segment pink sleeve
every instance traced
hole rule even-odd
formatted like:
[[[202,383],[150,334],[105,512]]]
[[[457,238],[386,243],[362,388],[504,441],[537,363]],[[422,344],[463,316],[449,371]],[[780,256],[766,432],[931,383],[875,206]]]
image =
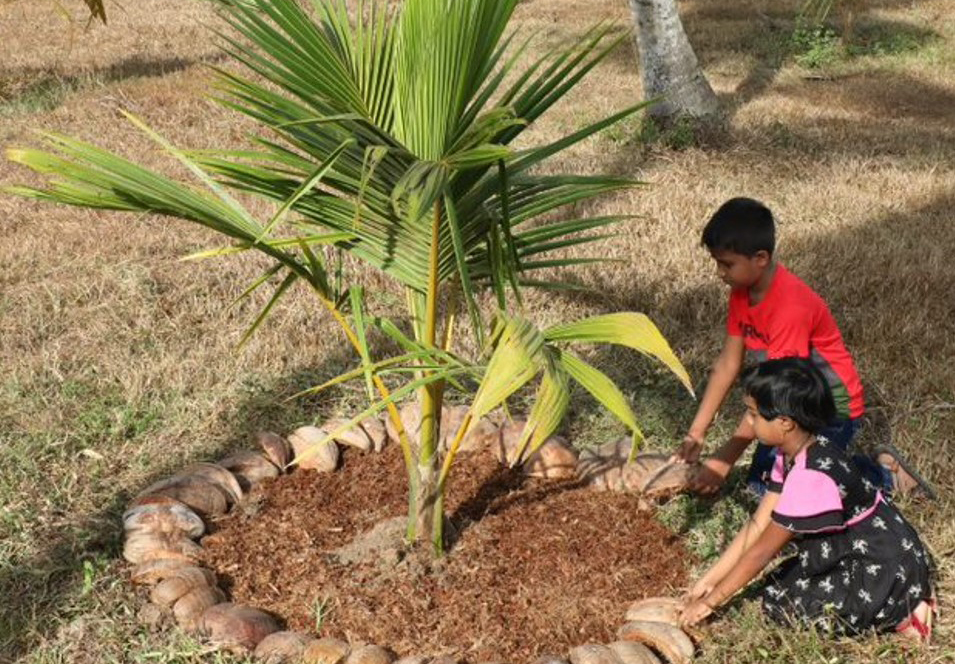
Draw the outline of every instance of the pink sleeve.
[[[804,307],[798,306],[779,307],[774,316],[767,353],[767,359],[775,359],[787,357],[795,357],[808,358],[810,354],[810,341],[814,324],[812,312]]]
[[[786,478],[772,517],[780,525],[796,532],[816,532],[844,527],[843,506],[839,489],[833,479],[824,473],[814,470],[796,467],[792,470]]]
[[[726,325],[726,332],[728,336],[742,336],[740,321],[740,307],[745,306],[746,298],[745,289],[737,289],[730,292]],[[742,300],[740,295],[743,295]]]
[[[781,493],[784,483],[784,474],[783,470],[784,456],[782,453],[777,453],[771,471],[769,481],[767,485],[768,490],[777,493]]]

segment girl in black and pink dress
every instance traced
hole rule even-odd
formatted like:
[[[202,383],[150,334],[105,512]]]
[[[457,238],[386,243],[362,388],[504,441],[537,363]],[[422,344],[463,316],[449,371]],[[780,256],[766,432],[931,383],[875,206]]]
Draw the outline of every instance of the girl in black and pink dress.
[[[824,428],[834,414],[833,400],[824,377],[805,360],[789,358],[764,362],[744,375],[747,414],[761,442],[779,448],[769,487],[757,510],[718,561],[690,590],[681,620],[689,626],[700,622],[759,574],[791,540],[798,551],[769,574],[763,594],[763,608],[770,617],[782,622],[807,621],[838,632],[855,633],[865,630],[894,631],[928,640],[935,606],[930,556],[912,527],[872,483],[866,480],[843,451],[814,433]]]

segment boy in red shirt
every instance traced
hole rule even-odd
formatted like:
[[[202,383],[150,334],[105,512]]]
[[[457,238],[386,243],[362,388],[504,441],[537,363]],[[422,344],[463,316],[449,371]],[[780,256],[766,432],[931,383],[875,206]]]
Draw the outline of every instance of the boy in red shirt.
[[[702,241],[716,262],[718,275],[731,288],[724,346],[716,361],[696,415],[675,458],[691,462],[699,457],[706,432],[740,371],[747,355],[755,362],[786,357],[807,358],[821,371],[830,385],[837,409],[837,419],[821,434],[844,450],[849,449],[865,409],[862,385],[851,357],[843,342],[841,334],[825,302],[812,289],[773,258],[775,239],[774,221],[771,211],[758,201],[746,198],[733,198],[722,205],[703,229]],[[731,469],[756,435],[744,416],[730,439],[713,455],[704,460],[691,486],[696,492],[706,494],[717,492]],[[903,462],[894,449],[878,458],[883,467],[864,456],[855,460],[871,479],[889,489],[906,490],[920,481],[900,467]],[[774,449],[760,443],[755,451],[747,483],[752,490],[761,496],[774,460]]]

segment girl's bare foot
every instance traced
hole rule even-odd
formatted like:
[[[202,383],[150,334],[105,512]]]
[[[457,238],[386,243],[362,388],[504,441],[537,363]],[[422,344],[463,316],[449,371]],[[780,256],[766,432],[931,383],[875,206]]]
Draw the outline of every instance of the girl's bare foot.
[[[933,615],[933,609],[931,603],[923,600],[916,607],[908,617],[896,626],[896,632],[902,637],[919,641],[926,644],[930,641],[932,631]]]
[[[892,454],[888,453],[880,453],[877,457],[877,462],[888,470],[892,474],[894,487],[894,492],[898,495],[906,495],[912,491],[919,487],[919,482],[903,468]]]

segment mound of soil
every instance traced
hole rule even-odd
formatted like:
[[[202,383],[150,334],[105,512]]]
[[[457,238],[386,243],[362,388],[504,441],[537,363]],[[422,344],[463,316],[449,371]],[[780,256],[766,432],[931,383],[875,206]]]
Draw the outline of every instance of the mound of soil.
[[[678,540],[649,514],[640,511],[635,497],[589,490],[573,482],[536,481],[501,467],[489,453],[460,456],[446,498],[451,545],[446,556],[435,561],[426,550],[406,550],[399,545],[407,499],[403,458],[395,445],[376,456],[346,450],[343,467],[332,475],[303,470],[263,483],[230,515],[221,519],[203,541],[207,561],[233,600],[265,609],[284,619],[289,629],[388,646],[398,654],[450,655],[466,661],[528,662],[545,653],[563,653],[580,643],[612,641],[630,601],[673,592],[686,582],[687,553]]]

